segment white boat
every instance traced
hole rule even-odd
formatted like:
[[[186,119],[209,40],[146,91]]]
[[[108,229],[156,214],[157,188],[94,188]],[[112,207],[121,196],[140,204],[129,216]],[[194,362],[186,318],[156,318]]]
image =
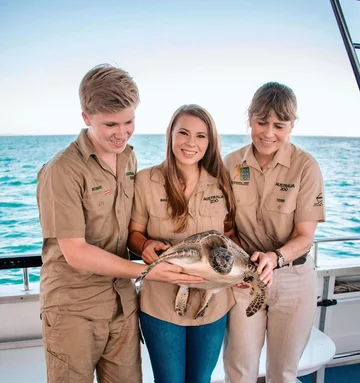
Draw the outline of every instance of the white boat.
[[[357,261],[349,265],[344,264],[336,266],[317,266],[318,284],[318,306],[310,339],[299,366],[299,376],[313,374],[314,382],[321,383],[325,382],[325,368],[354,364],[353,369],[360,369],[360,328],[357,321],[360,316],[360,257]],[[39,283],[28,284],[28,267],[38,266],[41,261],[40,256],[16,257],[1,258],[0,268],[24,267],[24,286],[14,285],[2,286],[0,296],[0,372],[1,380],[8,383],[14,383],[25,381],[32,383],[46,383],[46,371],[43,346],[41,336],[41,327],[39,297]],[[142,346],[143,369],[144,383],[154,382],[146,346]],[[313,256],[318,264],[319,244],[326,242],[350,241],[358,244],[360,249],[360,237],[328,239],[316,240],[313,249]],[[222,381],[224,375],[221,356],[212,377],[213,383]],[[261,359],[259,377],[264,376],[266,352],[264,347]],[[344,381],[349,382],[348,378],[344,375]],[[341,379],[336,381],[342,383]]]

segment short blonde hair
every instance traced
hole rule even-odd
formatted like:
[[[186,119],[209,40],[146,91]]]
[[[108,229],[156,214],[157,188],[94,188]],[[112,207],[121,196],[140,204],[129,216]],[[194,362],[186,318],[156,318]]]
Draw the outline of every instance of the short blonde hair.
[[[286,85],[275,82],[268,82],[258,88],[253,97],[248,110],[249,121],[255,115],[266,120],[272,110],[281,121],[289,121],[294,122],[297,118],[297,102],[296,97],[292,89]]]
[[[114,113],[122,110],[128,107],[137,106],[139,102],[139,94],[138,87],[129,73],[121,69],[108,64],[101,64],[96,66],[86,73],[80,84],[79,93],[82,111],[88,115],[92,115],[96,113]]]

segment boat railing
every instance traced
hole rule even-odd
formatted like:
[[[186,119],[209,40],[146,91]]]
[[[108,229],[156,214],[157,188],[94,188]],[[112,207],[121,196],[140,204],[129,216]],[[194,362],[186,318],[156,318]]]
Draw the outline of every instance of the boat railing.
[[[36,267],[42,267],[42,262],[41,255],[37,254],[27,254],[23,255],[11,254],[13,255],[1,256],[0,254],[0,270],[15,269],[22,269],[23,273],[23,291],[27,292],[31,290],[30,286],[29,275],[29,268]],[[141,259],[134,253],[129,251],[129,259],[133,261],[138,261]]]
[[[0,270],[13,269],[18,269],[22,268],[23,272],[23,289],[26,293],[31,290],[30,286],[29,277],[29,268],[34,267],[41,267],[42,263],[41,256],[37,254],[27,254],[22,256],[18,255],[14,255],[0,256]],[[319,245],[321,244],[333,242],[345,242],[360,241],[360,236],[355,236],[351,237],[325,238],[318,238],[314,240],[313,245],[313,254],[315,262],[316,267],[319,267]],[[129,259],[135,261],[140,259],[135,253],[129,252],[130,254]]]
[[[319,267],[319,244],[322,244],[334,242],[347,242],[360,241],[360,236],[355,236],[351,237],[346,237],[326,238],[318,238],[313,241],[313,255],[316,267]]]

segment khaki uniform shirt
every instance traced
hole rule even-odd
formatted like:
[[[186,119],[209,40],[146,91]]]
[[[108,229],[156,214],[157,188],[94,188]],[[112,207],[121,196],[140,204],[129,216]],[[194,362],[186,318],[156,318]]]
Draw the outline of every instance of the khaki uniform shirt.
[[[42,312],[50,310],[66,314],[76,315],[92,319],[111,319],[116,308],[117,290],[119,294],[125,316],[129,315],[137,308],[137,300],[132,281],[125,279],[120,279],[104,276],[74,268],[67,263],[58,245],[57,238],[85,238],[88,243],[124,258],[128,257],[126,245],[134,191],[134,180],[137,164],[135,155],[129,145],[117,158],[117,172],[115,176],[109,166],[96,156],[93,146],[83,129],[75,142],[52,158],[39,172],[37,194],[43,238],[40,299]]]
[[[224,160],[226,166],[229,172],[236,201],[236,222],[238,233],[245,250],[251,253],[255,251],[271,251],[284,245],[290,238],[296,223],[311,221],[323,222],[325,218],[324,201],[324,186],[320,169],[315,159],[310,155],[288,142],[281,147],[272,160],[262,171],[254,155],[252,145],[247,146],[228,155]]]
[[[199,182],[189,200],[189,212],[187,226],[184,232],[175,234],[174,225],[167,211],[167,197],[165,189],[165,178],[157,167],[143,170],[136,174],[135,187],[135,196],[132,220],[147,227],[148,239],[167,240],[173,245],[193,234],[213,229],[224,234],[224,221],[227,211],[225,199],[221,190],[218,186],[217,180],[202,169]],[[140,293],[140,306],[142,311],[152,316],[162,320],[185,326],[200,325],[214,322],[226,314],[235,303],[232,288],[222,290],[213,296],[205,313],[204,317],[193,320],[194,316],[199,308],[202,295],[204,290],[195,289],[191,288],[188,302],[186,315],[182,317],[177,314],[174,309],[178,286],[166,283],[149,281],[144,280]]]

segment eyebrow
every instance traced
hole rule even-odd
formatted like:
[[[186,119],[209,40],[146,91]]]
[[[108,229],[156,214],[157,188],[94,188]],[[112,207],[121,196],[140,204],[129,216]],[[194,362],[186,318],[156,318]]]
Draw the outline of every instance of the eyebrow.
[[[119,122],[111,120],[105,120],[101,122],[104,124],[119,124]],[[122,123],[127,123],[133,121],[135,119],[135,115],[134,117],[127,120]]]
[[[190,130],[182,127],[180,127],[179,130],[184,130],[182,131],[190,132]],[[208,133],[207,132],[203,132],[201,131],[199,132],[200,131],[196,132],[196,134],[204,134],[208,135]]]

